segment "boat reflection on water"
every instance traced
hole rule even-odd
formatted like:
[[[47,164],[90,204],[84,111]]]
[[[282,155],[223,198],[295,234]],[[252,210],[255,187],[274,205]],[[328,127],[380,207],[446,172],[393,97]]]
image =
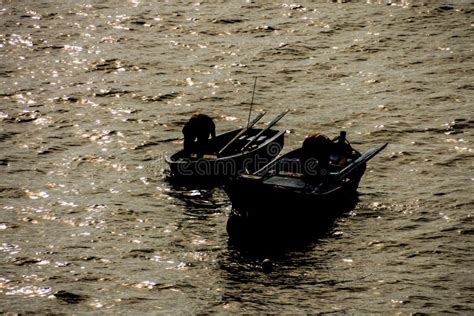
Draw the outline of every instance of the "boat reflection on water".
[[[238,248],[242,249],[276,253],[297,248],[304,247],[310,243],[326,236],[330,233],[334,225],[336,219],[350,213],[356,206],[359,199],[356,193],[352,196],[348,196],[336,202],[324,205],[303,205],[299,204],[292,207],[291,205],[284,205],[280,207],[273,206],[269,208],[233,208],[229,216],[226,227],[229,238],[229,244]]]

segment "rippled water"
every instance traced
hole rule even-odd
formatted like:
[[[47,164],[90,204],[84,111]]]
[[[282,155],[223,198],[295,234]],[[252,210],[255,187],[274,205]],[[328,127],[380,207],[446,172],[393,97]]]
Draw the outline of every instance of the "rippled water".
[[[0,312],[19,313],[145,312],[166,314],[283,312],[288,313],[453,313],[468,314],[474,311],[473,267],[473,127],[474,19],[472,1],[395,1],[271,3],[237,1],[220,3],[121,1],[42,1],[2,1],[0,15],[0,234],[2,255],[0,261]],[[339,218],[324,237],[277,254],[251,253],[229,246],[225,226],[231,207],[223,189],[196,190],[171,187],[165,180],[163,156],[181,147],[181,127],[193,111],[203,111],[215,117],[218,132],[246,125],[253,78],[259,75],[254,108],[266,110],[271,116],[289,107],[291,111],[278,125],[288,131],[285,151],[298,146],[306,134],[318,129],[333,137],[343,128],[360,151],[387,141],[391,145],[371,162],[360,186],[360,202],[351,213]],[[273,263],[272,273],[262,273],[261,262],[267,256]]]

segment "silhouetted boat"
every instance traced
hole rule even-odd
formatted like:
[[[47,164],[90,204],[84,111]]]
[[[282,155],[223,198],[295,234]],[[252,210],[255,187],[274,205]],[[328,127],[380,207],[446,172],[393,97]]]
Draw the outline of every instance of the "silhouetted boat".
[[[170,174],[172,178],[185,181],[211,179],[224,179],[231,176],[235,176],[246,171],[252,172],[262,167],[270,162],[273,158],[277,156],[283,147],[285,131],[269,129],[260,129],[253,128],[246,130],[243,134],[232,141],[244,129],[238,129],[216,136],[213,142],[209,145],[214,149],[205,153],[199,157],[195,156],[190,156],[182,150],[170,156],[165,158],[170,168]],[[246,145],[251,142],[251,146]],[[227,146],[231,141],[231,145]],[[221,150],[225,147],[225,151]]]
[[[342,134],[332,142],[345,146],[345,150],[329,153],[330,161],[328,170],[320,171],[319,175],[308,175],[309,161],[304,154],[302,148],[297,149],[277,158],[262,169],[252,173],[242,174],[226,184],[225,189],[232,203],[232,209],[227,225],[227,229],[230,237],[245,238],[256,232],[263,236],[270,232],[282,235],[286,233],[291,234],[302,232],[305,228],[312,230],[325,226],[338,215],[355,206],[357,199],[357,188],[366,168],[366,162],[386,147],[386,144],[368,151],[362,155],[351,147],[345,136],[341,143],[337,141],[346,134]],[[270,233],[270,238],[274,238]]]

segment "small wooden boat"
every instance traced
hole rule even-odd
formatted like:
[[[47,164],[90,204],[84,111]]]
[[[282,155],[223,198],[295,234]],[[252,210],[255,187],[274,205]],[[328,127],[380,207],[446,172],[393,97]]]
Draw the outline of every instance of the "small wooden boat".
[[[343,145],[343,150],[337,150],[338,146],[334,146],[335,152],[329,153],[330,161],[328,170],[320,171],[321,175],[307,174],[308,161],[301,148],[291,151],[276,159],[260,170],[253,173],[242,174],[226,184],[225,189],[232,203],[233,208],[226,227],[230,237],[245,238],[256,232],[266,235],[270,232],[282,234],[314,228],[326,225],[339,214],[354,206],[357,200],[357,189],[361,178],[365,172],[366,162],[383,149],[387,144],[370,150],[362,155],[351,146],[345,138],[345,132],[333,140],[334,145]]]
[[[285,131],[281,131],[272,129],[262,129],[252,128],[247,130],[230,144],[220,156],[218,152],[226,146],[237,136],[242,133],[243,129],[238,129],[216,136],[211,146],[216,149],[211,152],[205,153],[200,157],[192,156],[190,157],[182,150],[164,159],[169,164],[171,177],[181,179],[197,179],[210,178],[219,179],[237,175],[246,171],[254,172],[270,162],[273,158],[277,156],[283,147]],[[251,141],[251,146],[245,146],[250,143]]]
[[[287,114],[289,109],[278,114],[264,129],[257,129],[252,127],[265,115],[265,111],[260,113],[250,122],[246,128],[238,129],[219,135],[213,139],[199,156],[195,154],[189,154],[182,150],[169,157],[164,158],[170,167],[170,174],[172,179],[181,182],[183,181],[188,183],[197,181],[204,185],[202,179],[212,180],[209,184],[219,183],[219,181],[242,173],[246,171],[251,172],[255,171],[267,164],[275,157],[279,154],[284,144],[284,137],[285,131],[272,130],[271,127]]]

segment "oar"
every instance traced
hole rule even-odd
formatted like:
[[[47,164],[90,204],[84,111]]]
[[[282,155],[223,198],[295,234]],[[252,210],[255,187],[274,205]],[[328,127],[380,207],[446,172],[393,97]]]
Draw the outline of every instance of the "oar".
[[[386,142],[385,144],[379,147],[369,149],[368,151],[363,154],[353,162],[340,171],[335,174],[334,175],[336,180],[341,181],[358,168],[376,155],[388,145]]]
[[[280,154],[264,166],[250,175],[251,176],[256,178],[260,177],[261,178],[263,174],[263,172],[267,171],[270,167],[277,163],[284,155],[285,154]]]
[[[256,141],[259,137],[274,125],[286,115],[289,111],[289,109],[283,112],[282,112],[278,115],[263,129],[246,144],[241,150],[242,151],[243,151]]]
[[[266,112],[262,112],[257,115],[257,117],[251,122],[249,123],[247,127],[242,129],[237,135],[222,148],[219,150],[218,155],[222,155],[222,154],[230,145],[244,134],[251,128],[264,116]]]

